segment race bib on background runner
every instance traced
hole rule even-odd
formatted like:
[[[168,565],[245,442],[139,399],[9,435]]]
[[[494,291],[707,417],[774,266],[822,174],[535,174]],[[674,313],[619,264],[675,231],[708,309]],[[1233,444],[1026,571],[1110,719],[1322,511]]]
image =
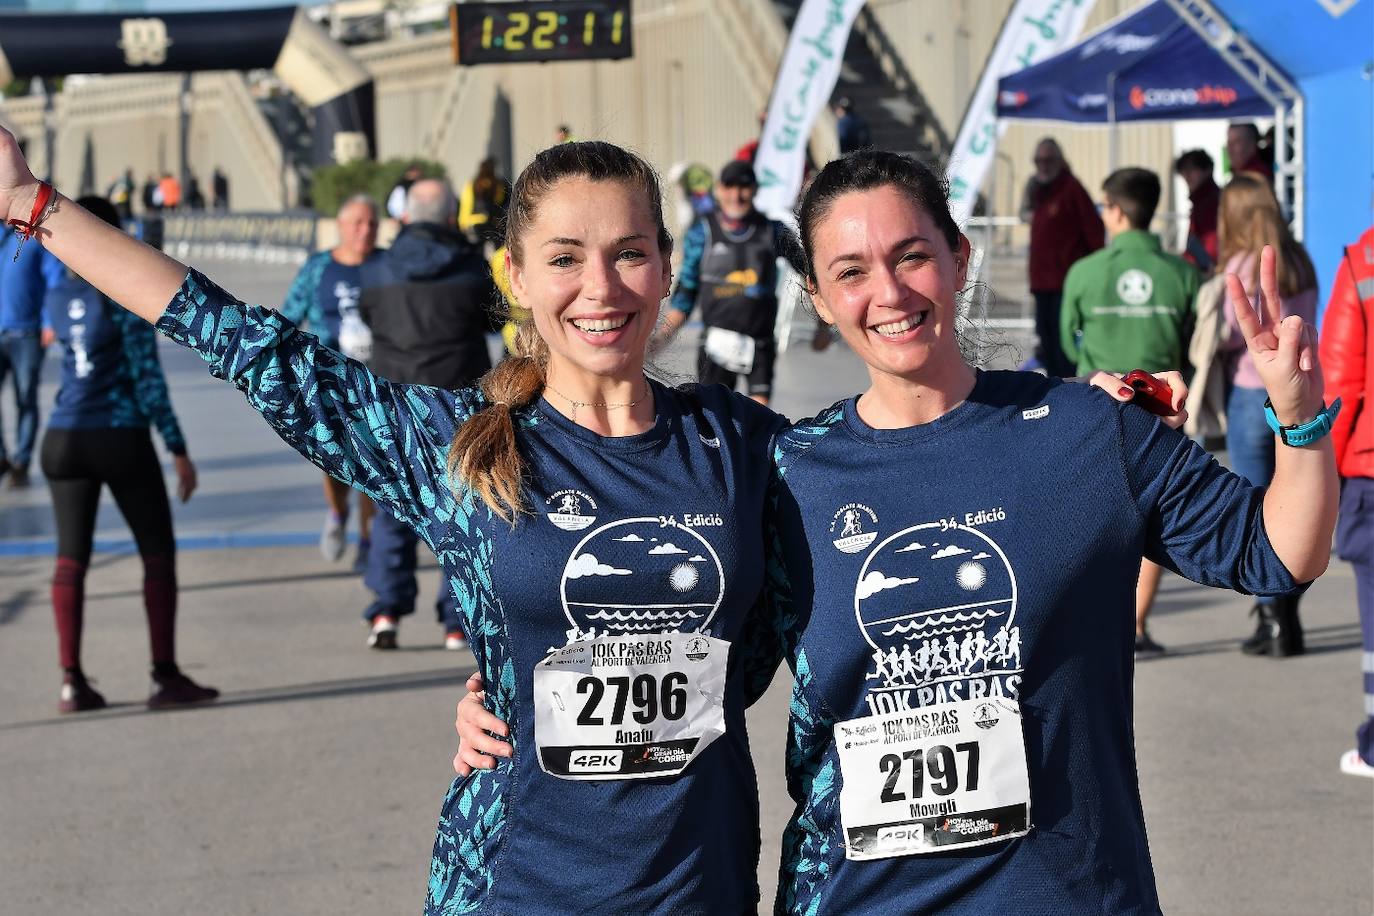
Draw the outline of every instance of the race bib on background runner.
[[[729,371],[741,374],[751,373],[754,364],[756,345],[755,340],[748,336],[722,328],[711,327],[706,329],[704,348],[708,357],[719,366]]]
[[[866,860],[954,850],[1003,840],[1028,833],[1030,802],[1024,740],[1018,703],[1008,698],[959,701],[836,723],[834,733],[840,757],[842,780],[840,803],[847,859]]]
[[[723,699],[730,642],[701,634],[679,633],[612,636],[576,642],[553,652],[536,666],[534,674],[535,736],[541,769],[552,776],[578,780],[609,780],[669,776],[682,772],[707,746],[725,732]]]

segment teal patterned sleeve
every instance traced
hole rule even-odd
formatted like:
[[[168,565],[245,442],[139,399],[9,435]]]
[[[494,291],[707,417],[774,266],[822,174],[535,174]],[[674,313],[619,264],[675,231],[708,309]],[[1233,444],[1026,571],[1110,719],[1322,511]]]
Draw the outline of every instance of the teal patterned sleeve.
[[[446,452],[457,426],[471,414],[477,395],[471,390],[455,393],[425,386],[393,384],[329,349],[273,311],[243,304],[192,269],[155,327],[164,334],[199,353],[209,363],[211,374],[236,386],[288,444],[333,477],[371,496],[425,536],[425,527],[455,504],[440,490],[447,488]]]
[[[120,324],[124,359],[127,373],[132,380],[138,408],[153,422],[168,450],[175,455],[185,455],[187,451],[186,443],[173,409],[157,351],[156,335],[152,326],[131,312],[115,307],[113,311],[115,321]]]
[[[773,643],[782,650],[794,673],[786,761],[788,791],[798,806],[784,831],[776,912],[804,916],[820,916],[822,890],[845,853],[830,827],[838,821],[839,763],[832,732],[837,718],[816,686],[804,636],[810,617],[814,575],[799,507],[791,491],[797,470],[808,454],[843,419],[843,401],[808,420],[801,421],[779,435],[773,452],[774,470],[769,505],[767,588],[775,605]]]
[[[783,834],[777,911],[805,916],[820,916],[821,894],[827,880],[844,856],[843,843],[834,839],[831,827],[839,818],[839,763],[833,740],[833,730],[836,719],[817,694],[806,649],[797,649],[793,662],[795,678],[791,703],[786,761],[788,791],[798,805]]]
[[[770,476],[764,507],[764,526],[765,574],[764,587],[756,604],[746,619],[740,642],[747,706],[757,702],[769,688],[783,659],[790,657],[795,648],[801,625],[793,601],[793,593],[787,571],[778,518],[781,479],[775,471]]]
[[[772,464],[764,506],[765,582],[759,605],[746,621],[741,641],[746,682],[746,702],[752,704],[767,691],[782,659],[793,662],[800,637],[809,617],[810,598],[798,599],[789,576],[788,554],[799,557],[801,548],[785,546],[783,527],[799,529],[801,521],[795,501],[788,491],[786,476],[789,468],[832,428],[843,415],[840,405],[835,405],[812,419],[802,421],[780,432],[771,446]],[[801,572],[809,571],[809,562],[795,562],[793,566],[802,567]]]
[[[281,314],[294,324],[318,328],[322,327],[322,315],[317,294],[320,279],[331,255],[326,251],[317,253],[307,260],[293,282],[281,310]]]

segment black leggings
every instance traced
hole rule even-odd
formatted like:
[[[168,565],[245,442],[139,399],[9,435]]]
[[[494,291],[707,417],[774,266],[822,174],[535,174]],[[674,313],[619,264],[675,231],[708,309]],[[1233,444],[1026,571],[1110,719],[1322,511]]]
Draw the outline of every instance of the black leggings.
[[[147,428],[47,429],[41,447],[41,466],[51,491],[58,532],[58,555],[87,565],[92,550],[101,486],[107,484],[134,537],[141,556],[172,557],[175,548],[171,512],[161,466]]]

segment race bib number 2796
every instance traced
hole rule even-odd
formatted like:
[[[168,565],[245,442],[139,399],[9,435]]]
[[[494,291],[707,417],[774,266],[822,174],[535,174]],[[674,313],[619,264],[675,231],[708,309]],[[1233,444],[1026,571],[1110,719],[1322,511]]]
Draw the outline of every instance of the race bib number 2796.
[[[613,636],[577,642],[550,654],[535,667],[534,678],[536,740],[541,768],[550,775],[574,780],[606,780],[669,776],[680,772],[725,730],[723,697],[730,642],[701,634],[677,633]]]
[[[840,803],[847,859],[862,860],[931,853],[996,842],[1028,833],[1030,803],[1025,749],[1018,703],[1006,698],[988,698],[954,702],[836,723],[834,735],[839,751],[842,779]]]

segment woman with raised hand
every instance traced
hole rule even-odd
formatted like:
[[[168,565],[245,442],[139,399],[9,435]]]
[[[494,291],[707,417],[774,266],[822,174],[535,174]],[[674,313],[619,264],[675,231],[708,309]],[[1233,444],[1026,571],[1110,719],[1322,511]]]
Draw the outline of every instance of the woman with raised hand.
[[[775,450],[777,494],[769,515],[771,617],[795,673],[787,778],[798,807],[784,837],[779,913],[925,913],[954,907],[972,912],[1158,912],[1137,783],[1132,728],[1134,580],[1142,555],[1202,583],[1258,594],[1288,594],[1325,570],[1335,516],[1337,479],[1325,432],[1337,407],[1325,407],[1310,331],[1298,318],[1279,322],[1272,252],[1263,256],[1259,313],[1233,277],[1229,293],[1269,396],[1282,443],[1269,492],[1251,487],[1147,412],[1032,373],[978,371],[962,357],[955,328],[970,246],[950,217],[945,187],[928,168],[897,154],[865,150],[828,164],[809,187],[799,211],[800,239],[792,258],[818,310],[869,367],[870,388],[781,433]],[[489,734],[505,728],[474,693],[459,703],[460,769],[510,752]]]
[[[1142,555],[1196,581],[1255,594],[1289,594],[1326,569],[1336,512],[1337,480],[1327,431],[1337,406],[1325,406],[1313,334],[1300,318],[1279,319],[1273,251],[1262,256],[1258,314],[1233,277],[1228,291],[1280,436],[1275,474],[1267,493],[1222,468],[1195,444],[1136,406],[1119,407],[1089,390],[1024,373],[979,371],[962,358],[955,330],[956,302],[965,283],[970,246],[950,217],[946,189],[930,170],[896,153],[863,152],[829,164],[810,186],[800,207],[797,263],[819,312],[869,366],[870,388],[784,433],[777,447],[781,495],[773,520],[785,559],[772,586],[796,619],[789,655],[796,675],[788,763],[798,810],[785,835],[779,908],[791,913],[927,912],[956,904],[973,912],[1155,912],[1159,909],[1138,789],[1131,727],[1135,573]]]
[[[450,580],[494,707],[513,733],[513,758],[454,782],[443,805],[430,875],[427,911],[702,913],[751,913],[757,905],[758,805],[742,710],[774,673],[776,625],[760,600],[765,573],[764,508],[772,444],[783,421],[777,415],[720,387],[667,388],[644,377],[644,351],[668,284],[671,239],[664,228],[657,177],[641,159],[608,143],[569,143],[541,152],[517,180],[506,225],[511,291],[532,316],[516,336],[514,352],[475,387],[454,392],[387,382],[325,347],[274,312],[240,303],[197,272],[128,238],[34,180],[9,133],[0,132],[0,204],[70,267],[113,299],[205,357],[213,374],[236,385],[287,442],[322,468],[380,501],[430,543]]]
[[[0,131],[0,199],[9,218],[35,227],[47,249],[109,297],[206,358],[212,374],[237,386],[286,442],[333,476],[367,493],[412,527],[432,546],[451,582],[495,709],[510,723],[523,753],[508,764],[455,781],[443,805],[430,875],[427,911],[741,913],[757,907],[758,806],[742,712],[756,679],[736,648],[764,581],[763,512],[770,443],[783,421],[757,404],[719,388],[668,389],[644,376],[645,346],[669,287],[671,239],[663,225],[657,177],[639,157],[606,143],[568,143],[541,153],[521,176],[511,199],[507,239],[513,292],[534,314],[517,335],[515,351],[476,387],[457,391],[390,383],[322,345],[273,311],[244,305],[200,274],[107,225],[32,178],[10,134]]]

